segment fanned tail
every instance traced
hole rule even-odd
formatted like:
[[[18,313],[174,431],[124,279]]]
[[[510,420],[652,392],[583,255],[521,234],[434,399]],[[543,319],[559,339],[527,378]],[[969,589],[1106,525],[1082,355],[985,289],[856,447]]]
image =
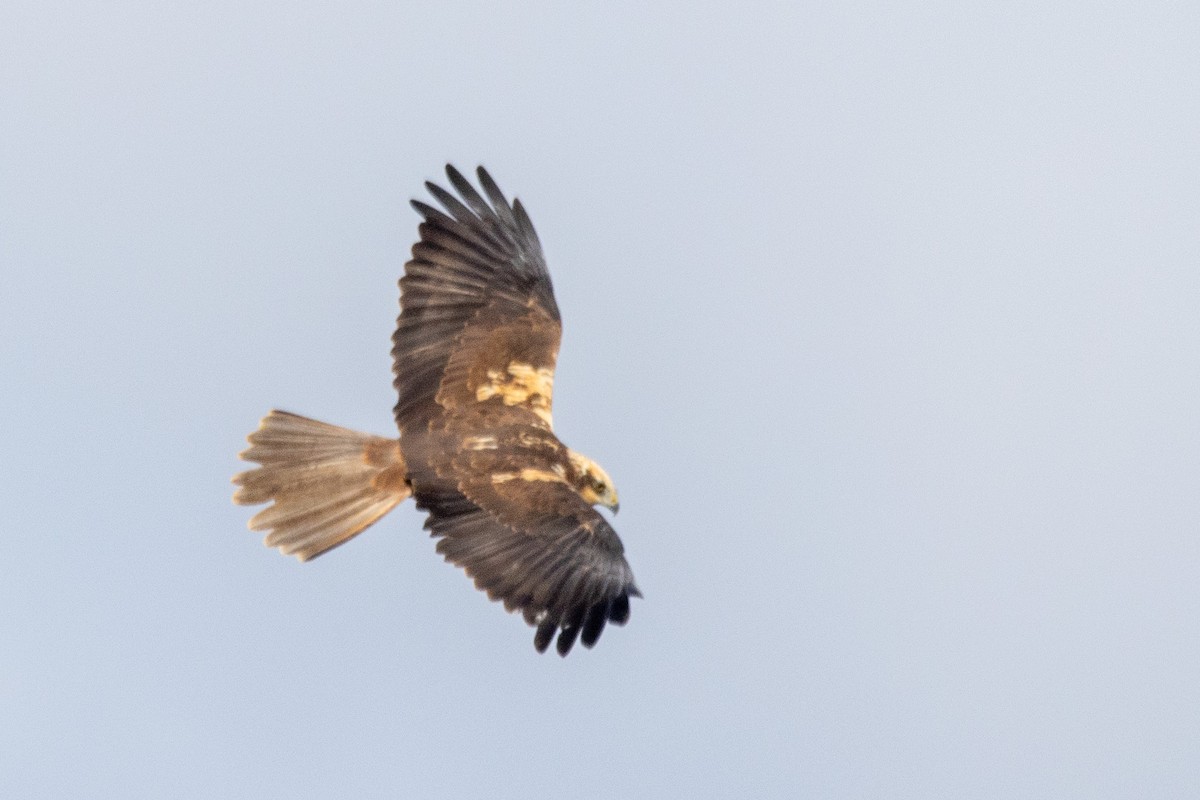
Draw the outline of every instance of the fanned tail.
[[[250,505],[274,501],[273,505],[255,515],[249,522],[250,530],[269,531],[264,543],[306,561],[342,544],[367,528],[411,494],[399,441],[353,431],[275,409],[262,420],[258,429],[247,438],[251,446],[239,455],[244,460],[257,463],[261,466],[234,476],[233,482],[239,486],[233,497],[235,503]]]

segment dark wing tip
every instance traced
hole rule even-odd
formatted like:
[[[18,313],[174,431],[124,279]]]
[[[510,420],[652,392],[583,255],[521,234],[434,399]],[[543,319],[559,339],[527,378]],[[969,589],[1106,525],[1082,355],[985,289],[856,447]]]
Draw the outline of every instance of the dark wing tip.
[[[565,657],[571,650],[578,639],[589,650],[597,643],[607,623],[611,622],[619,626],[624,625],[630,617],[630,596],[641,596],[635,586],[630,586],[621,594],[611,598],[606,598],[593,605],[584,612],[577,612],[566,618],[546,616],[539,622],[530,622],[537,626],[534,642],[535,650],[544,654],[557,633],[556,648],[559,655]]]
[[[612,600],[604,600],[590,609],[583,625],[581,640],[583,646],[590,649],[598,641],[608,619],[612,604]]]
[[[558,628],[558,619],[553,617],[547,616],[538,626],[534,641],[534,646],[538,653],[544,653],[548,647],[550,642]]]
[[[482,220],[495,219],[496,211],[488,204],[464,175],[452,166],[448,164],[447,175],[451,184],[465,203],[469,206],[476,216]]]
[[[476,173],[481,186],[494,205],[500,207],[509,207],[508,201],[488,171],[481,164],[477,169]]]
[[[580,632],[580,627],[577,625],[573,625],[562,628],[557,640],[556,647],[558,653],[561,657],[565,657],[571,650]]]
[[[622,594],[613,600],[611,608],[609,612],[608,619],[617,625],[623,625],[629,620],[630,611],[629,594]]]
[[[513,209],[514,219],[522,232],[530,242],[536,244],[540,252],[540,242],[535,229],[531,220],[523,205],[519,199],[515,199],[513,203]]]

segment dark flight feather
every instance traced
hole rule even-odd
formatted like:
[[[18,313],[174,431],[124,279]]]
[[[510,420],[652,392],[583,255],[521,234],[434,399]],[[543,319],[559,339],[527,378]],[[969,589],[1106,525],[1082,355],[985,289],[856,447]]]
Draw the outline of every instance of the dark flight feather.
[[[426,527],[439,539],[437,550],[450,562],[461,567],[491,599],[503,601],[508,610],[519,609],[542,626],[552,619],[554,628],[563,627],[558,651],[565,656],[582,630],[586,647],[595,643],[607,622],[623,624],[628,615],[628,597],[639,595],[619,538],[604,518],[563,483],[507,481],[494,486],[505,491],[484,491],[482,479],[466,480],[472,496],[458,495],[450,488],[452,481],[439,481],[436,490],[416,492],[418,506],[430,514]]]

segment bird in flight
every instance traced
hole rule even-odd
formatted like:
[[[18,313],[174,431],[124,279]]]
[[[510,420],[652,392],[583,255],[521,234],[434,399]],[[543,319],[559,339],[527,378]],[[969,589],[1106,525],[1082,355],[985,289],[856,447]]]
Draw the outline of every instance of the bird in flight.
[[[264,543],[305,562],[355,537],[410,495],[428,517],[425,525],[446,560],[464,569],[478,587],[535,628],[534,647],[543,653],[557,635],[556,650],[565,657],[578,639],[590,649],[608,622],[623,626],[630,614],[630,598],[641,596],[615,530],[593,506],[619,507],[614,482],[597,463],[565,446],[554,433],[551,412],[554,374],[562,324],[542,249],[529,217],[518,199],[510,204],[486,170],[477,171],[482,194],[451,164],[445,170],[456,195],[429,181],[425,186],[443,209],[415,200],[411,203],[423,219],[400,285],[400,314],[392,342],[394,385],[400,397],[393,413],[401,435],[395,439],[361,433],[274,409],[263,419],[240,457],[259,466],[234,476],[236,504],[274,503],[251,518],[249,528],[268,532]]]

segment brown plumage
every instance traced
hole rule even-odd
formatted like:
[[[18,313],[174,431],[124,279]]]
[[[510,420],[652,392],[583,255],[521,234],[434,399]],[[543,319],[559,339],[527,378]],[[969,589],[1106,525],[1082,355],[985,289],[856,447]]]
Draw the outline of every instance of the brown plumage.
[[[451,165],[445,170],[457,196],[430,182],[425,185],[444,210],[413,200],[424,220],[401,281],[401,311],[393,341],[398,440],[374,437],[275,410],[265,418],[241,457],[261,465],[234,478],[239,504],[275,503],[251,519],[251,529],[270,531],[266,543],[306,561],[354,537],[411,494],[428,517],[425,527],[438,539],[437,550],[473,578],[476,586],[536,627],[535,647],[543,652],[557,634],[557,652],[567,655],[577,638],[590,648],[608,623],[625,624],[631,596],[640,596],[618,535],[593,505],[618,506],[616,490],[600,465],[564,446],[554,434],[551,414],[553,378],[562,327],[543,253],[530,219],[518,200],[510,204],[483,167],[477,171],[483,195]]]

